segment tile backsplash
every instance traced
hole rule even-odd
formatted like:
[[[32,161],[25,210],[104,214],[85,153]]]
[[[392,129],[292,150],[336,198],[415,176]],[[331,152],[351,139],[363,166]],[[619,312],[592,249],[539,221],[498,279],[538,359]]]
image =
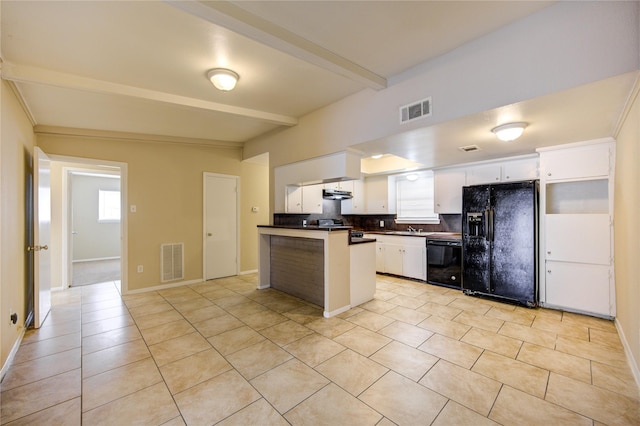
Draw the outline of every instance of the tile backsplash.
[[[319,219],[338,219],[343,221],[344,225],[352,226],[356,229],[367,231],[378,231],[382,229],[392,231],[404,231],[408,229],[409,224],[395,224],[395,215],[342,215],[340,201],[332,200],[323,200],[323,214],[274,214],[274,225],[287,225],[291,226],[302,225],[302,221],[306,220],[309,226],[317,225]],[[461,232],[462,218],[460,214],[442,214],[440,224],[434,225],[416,224],[410,225],[414,228],[421,229],[426,232]],[[380,228],[380,221],[384,221],[384,228]]]

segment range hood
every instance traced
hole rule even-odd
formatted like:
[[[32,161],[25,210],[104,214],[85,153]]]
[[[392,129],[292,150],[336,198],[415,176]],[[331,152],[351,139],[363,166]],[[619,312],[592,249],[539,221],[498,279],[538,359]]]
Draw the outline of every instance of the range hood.
[[[324,189],[323,192],[323,199],[334,200],[338,200],[351,199],[352,197],[352,193],[348,191],[344,191],[331,189]]]

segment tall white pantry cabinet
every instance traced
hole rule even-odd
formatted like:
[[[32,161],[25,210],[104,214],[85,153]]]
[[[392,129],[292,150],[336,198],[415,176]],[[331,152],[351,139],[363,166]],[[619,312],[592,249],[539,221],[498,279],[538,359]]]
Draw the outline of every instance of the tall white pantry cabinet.
[[[540,160],[540,301],[543,306],[609,318],[615,316],[615,290],[613,261],[613,201],[615,154],[615,142],[612,138],[538,149]]]

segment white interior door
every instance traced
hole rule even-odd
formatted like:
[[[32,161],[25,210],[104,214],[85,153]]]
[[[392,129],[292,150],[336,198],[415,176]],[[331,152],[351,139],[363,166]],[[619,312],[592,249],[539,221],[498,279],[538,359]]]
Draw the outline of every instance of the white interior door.
[[[30,248],[34,253],[34,327],[40,328],[51,308],[51,262],[49,253],[51,224],[51,200],[50,177],[50,160],[42,150],[36,147],[34,151],[34,201],[33,205],[34,231],[34,245]]]
[[[206,173],[204,177],[204,223],[203,227],[205,231],[204,240],[204,258],[205,270],[204,275],[206,280],[235,275],[238,273],[238,195],[237,190],[239,177],[211,174]]]

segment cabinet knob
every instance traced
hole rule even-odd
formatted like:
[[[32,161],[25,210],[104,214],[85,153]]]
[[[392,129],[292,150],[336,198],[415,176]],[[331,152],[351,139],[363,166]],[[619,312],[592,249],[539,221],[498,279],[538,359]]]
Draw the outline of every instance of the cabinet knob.
[[[552,270],[547,270],[547,274],[548,272],[550,275],[551,271]]]
[[[551,176],[552,175],[549,171],[549,173],[547,173],[547,176]]]
[[[547,251],[547,254],[550,255],[551,253],[551,251]]]

